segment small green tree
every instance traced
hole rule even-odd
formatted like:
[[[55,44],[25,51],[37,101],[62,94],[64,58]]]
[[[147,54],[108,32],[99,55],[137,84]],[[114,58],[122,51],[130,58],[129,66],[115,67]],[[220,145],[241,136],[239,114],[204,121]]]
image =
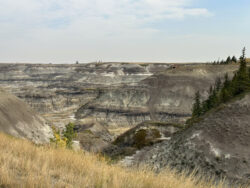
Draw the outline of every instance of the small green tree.
[[[66,144],[68,148],[71,148],[72,146],[72,142],[74,138],[76,138],[77,135],[75,130],[74,129],[74,124],[72,123],[68,123],[70,124],[66,125],[66,128],[64,132],[63,130],[63,135],[65,139],[66,137]]]
[[[225,63],[228,64],[231,62],[231,57],[229,55],[228,58],[227,58]]]
[[[201,105],[200,98],[200,94],[198,90],[195,94],[195,99],[194,97],[195,103],[194,101],[192,115],[194,117],[199,117],[202,113]]]
[[[223,65],[224,63],[225,65],[225,61],[223,60],[221,60],[219,64]]]
[[[237,63],[237,59],[234,55],[232,58],[232,62]]]
[[[66,138],[62,138],[59,130],[54,126],[52,126],[52,129],[54,137],[50,139],[51,144],[56,147],[63,148],[65,148],[66,147],[66,143],[67,139]]]
[[[209,98],[208,96],[207,100],[205,100],[206,107],[203,111],[207,112],[208,111],[212,108],[212,101],[213,103],[212,98],[213,92],[214,90],[212,86],[210,86],[209,91]]]
[[[246,59],[245,54],[246,48],[244,47],[242,51],[242,56],[240,58],[240,67],[238,71],[236,76],[236,80],[235,80],[237,84],[236,83],[235,93],[236,95],[242,93],[248,89],[250,84],[249,81],[249,77],[247,71]]]
[[[230,87],[230,83],[228,74],[227,72],[224,76],[224,81],[223,88],[227,88]]]
[[[219,92],[219,97],[220,101],[224,103],[225,102],[227,101],[232,97],[233,89],[232,90],[233,85],[231,81],[230,82],[229,77],[227,73],[226,73],[224,77],[224,81],[223,86],[221,89],[220,94]]]
[[[214,88],[212,94],[210,98],[212,99],[210,99],[211,101],[211,108],[213,108],[217,106],[218,106],[219,101],[218,98],[216,88]]]
[[[225,103],[226,102],[231,98],[230,92],[226,89],[224,87],[221,92],[220,98],[221,102]]]
[[[222,83],[220,78],[218,77],[215,82],[215,88],[217,92],[221,89],[221,85]]]

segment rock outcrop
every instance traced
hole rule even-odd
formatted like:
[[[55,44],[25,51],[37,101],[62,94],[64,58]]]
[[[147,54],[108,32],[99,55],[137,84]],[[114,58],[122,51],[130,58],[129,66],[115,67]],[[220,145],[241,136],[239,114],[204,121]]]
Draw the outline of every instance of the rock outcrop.
[[[44,119],[38,115],[27,105],[22,101],[16,97],[4,91],[0,87],[0,131],[11,135],[16,137],[25,138],[31,140],[37,144],[48,143],[53,136],[51,129]]]
[[[167,123],[155,122],[147,121],[149,122],[144,122],[132,128],[116,138],[115,140],[102,150],[103,153],[108,156],[112,158],[118,158],[122,159],[123,157],[127,157],[132,155],[139,151],[145,147],[151,146],[157,143],[159,143],[165,140],[170,140],[172,136],[184,128],[182,125],[176,124]]]

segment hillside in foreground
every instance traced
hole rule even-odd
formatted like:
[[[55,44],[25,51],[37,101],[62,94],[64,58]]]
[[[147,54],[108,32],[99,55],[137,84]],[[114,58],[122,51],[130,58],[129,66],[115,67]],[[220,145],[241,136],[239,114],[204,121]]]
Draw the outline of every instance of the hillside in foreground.
[[[250,152],[249,148],[250,128],[249,124],[250,120],[249,108],[250,106],[250,95],[246,94],[244,97],[235,99],[235,100],[223,105],[207,114],[191,127],[176,135],[169,141],[162,142],[156,146],[142,150],[133,157],[139,162],[137,163],[144,163],[153,165],[157,169],[164,169],[165,166],[170,166],[181,171],[185,169],[199,169],[204,176],[208,176],[212,174],[216,175],[218,177],[226,177],[233,181],[247,182],[249,186]]]
[[[0,88],[0,131],[11,135],[16,137],[29,139],[36,143],[40,144],[49,142],[51,137],[53,137],[51,129],[47,123],[45,119],[44,119],[24,102],[10,93],[6,92]]]
[[[0,187],[82,187],[102,187],[117,188],[122,187],[126,188],[147,187],[185,188],[191,188],[195,187],[200,188],[224,187],[221,182],[217,187],[211,183],[203,182],[197,183],[196,179],[191,176],[179,175],[169,170],[166,170],[157,175],[150,170],[126,169],[116,165],[109,164],[105,159],[83,152],[76,152],[64,149],[56,149],[49,146],[37,146],[28,141],[14,138],[1,133],[0,134]]]

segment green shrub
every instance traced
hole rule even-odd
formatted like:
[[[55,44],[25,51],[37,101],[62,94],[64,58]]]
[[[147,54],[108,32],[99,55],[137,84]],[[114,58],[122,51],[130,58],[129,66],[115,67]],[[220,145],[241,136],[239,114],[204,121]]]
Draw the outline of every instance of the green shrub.
[[[54,137],[51,139],[50,140],[51,144],[55,146],[55,147],[66,148],[66,147],[71,149],[72,147],[72,142],[74,138],[76,138],[77,135],[74,129],[74,124],[72,123],[68,123],[70,124],[66,125],[66,130],[61,133],[58,129],[55,128],[55,126],[52,126],[52,129]]]
[[[156,129],[143,129],[139,130],[135,133],[134,138],[134,146],[140,149],[141,148],[145,147],[146,146],[151,145],[154,140],[161,137],[160,132]]]
[[[76,139],[77,134],[75,130],[74,129],[74,124],[72,123],[68,123],[70,124],[66,125],[66,129],[67,130],[63,131],[63,137],[66,138],[66,146],[69,148],[73,147],[72,146],[72,142],[75,137]]]
[[[50,139],[51,144],[58,148],[58,147],[61,148],[65,148],[67,144],[65,143],[67,142],[66,138],[61,137],[60,131],[59,130],[54,127],[56,126],[52,126],[53,135],[54,137]]]

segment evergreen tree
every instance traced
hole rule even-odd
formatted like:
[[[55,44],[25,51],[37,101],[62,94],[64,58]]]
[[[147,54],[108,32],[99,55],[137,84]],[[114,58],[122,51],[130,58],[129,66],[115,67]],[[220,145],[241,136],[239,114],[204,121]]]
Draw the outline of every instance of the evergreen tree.
[[[232,62],[237,63],[237,60],[235,56],[232,57]]]
[[[225,60],[221,60],[219,64],[221,64],[221,65],[226,63],[223,61]]]
[[[74,129],[74,124],[72,123],[68,123],[70,124],[66,125],[66,129],[63,133],[64,138],[66,138],[66,144],[68,148],[71,148],[72,146],[72,142],[74,138],[76,138],[77,135]]]
[[[250,84],[249,81],[248,76],[249,78],[247,71],[246,59],[245,54],[246,48],[244,47],[242,51],[242,56],[240,58],[240,67],[237,73],[236,80],[237,84],[235,89],[235,93],[236,95],[242,93],[248,89]]]
[[[216,89],[215,90],[214,88],[211,96],[211,100],[210,98],[211,102],[211,108],[215,108],[214,107],[218,106],[218,99]]]
[[[212,104],[211,97],[213,92],[213,88],[211,85],[208,92],[209,94],[209,95],[207,99],[208,100],[203,101],[202,104],[202,112],[203,114],[211,109]]]
[[[193,105],[193,109],[192,116],[195,117],[199,117],[200,116],[202,112],[200,98],[200,94],[198,90],[195,95],[195,99],[194,97],[195,103]]]
[[[201,114],[205,114],[209,109],[208,102],[208,100],[206,100],[202,102],[201,107]]]
[[[220,94],[220,98],[221,102],[225,102],[231,98],[230,90],[231,82],[230,82],[228,74],[226,73],[224,77],[224,80],[223,87]]]
[[[238,70],[234,75],[232,79],[230,81],[228,74],[225,74],[224,78],[224,82],[222,83],[220,78],[217,78],[214,85],[209,88],[209,95],[207,99],[205,101],[201,102],[200,97],[200,93],[196,92],[194,100],[192,118],[195,118],[200,116],[208,111],[213,108],[220,105],[222,103],[228,102],[229,100],[238,95],[247,91],[250,91],[250,67],[247,67],[247,63],[245,54],[246,48],[243,48],[242,55],[240,58],[240,66]],[[234,55],[231,60],[231,62],[237,62],[237,60]],[[226,62],[229,62],[229,56],[227,60]],[[224,61],[221,61],[221,64],[224,64]]]
[[[227,90],[229,89],[223,88],[221,92],[220,98],[221,102],[225,103],[226,102],[231,98],[230,92]]]
[[[228,73],[226,73],[224,77],[224,81],[223,88],[227,88],[231,85],[230,84]]]
[[[221,88],[221,83],[222,85],[221,80],[219,77],[216,79],[215,86],[217,93]]]
[[[232,98],[233,97],[237,95],[238,95],[238,72],[236,72],[233,77],[231,81],[230,82],[229,88],[228,89],[230,90]]]
[[[226,61],[226,64],[229,64],[231,61],[231,57],[229,55]]]

